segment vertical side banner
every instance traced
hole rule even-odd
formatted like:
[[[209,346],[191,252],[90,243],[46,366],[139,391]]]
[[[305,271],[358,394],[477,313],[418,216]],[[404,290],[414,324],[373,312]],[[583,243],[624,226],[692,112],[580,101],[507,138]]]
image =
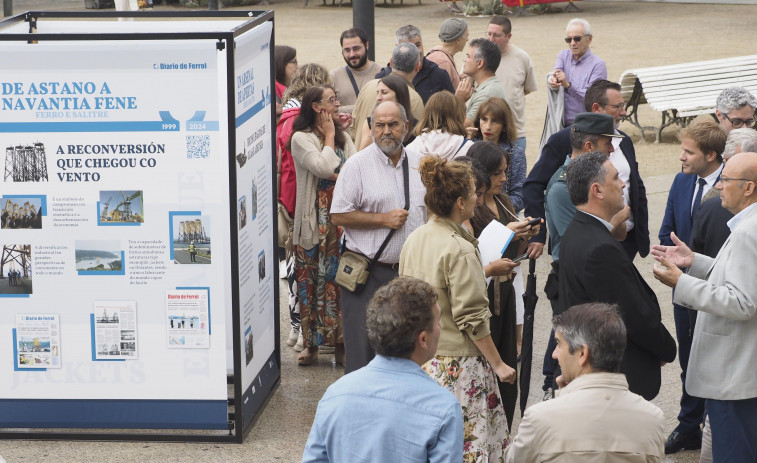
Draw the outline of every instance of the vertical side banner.
[[[278,263],[274,248],[275,193],[276,189],[274,182],[276,166],[272,163],[274,147],[271,142],[273,129],[271,106],[273,97],[271,57],[272,22],[267,22],[238,37],[235,43],[234,89],[235,97],[237,213],[239,257],[240,342],[242,346],[242,368],[243,414],[246,425],[262,404],[280,373],[275,351],[276,286],[278,282],[274,277],[274,268]]]

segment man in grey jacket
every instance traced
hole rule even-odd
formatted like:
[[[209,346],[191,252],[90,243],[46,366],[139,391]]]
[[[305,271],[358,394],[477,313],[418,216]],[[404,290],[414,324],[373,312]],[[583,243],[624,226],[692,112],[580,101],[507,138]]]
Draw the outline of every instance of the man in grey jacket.
[[[655,278],[674,289],[673,302],[698,311],[685,385],[691,395],[705,398],[712,431],[713,460],[719,462],[757,462],[757,371],[754,367],[754,353],[757,349],[757,286],[754,281],[757,258],[757,153],[740,153],[731,158],[724,168],[717,184],[723,207],[736,215],[727,223],[732,232],[715,258],[693,252],[671,232],[672,246],[654,246],[652,252],[658,262],[654,270]],[[689,268],[687,275],[681,272],[681,268]]]

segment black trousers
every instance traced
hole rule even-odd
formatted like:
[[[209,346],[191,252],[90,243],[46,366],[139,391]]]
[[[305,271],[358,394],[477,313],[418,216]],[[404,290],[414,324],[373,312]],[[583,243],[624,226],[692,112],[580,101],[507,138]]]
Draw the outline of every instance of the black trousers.
[[[368,364],[375,357],[375,352],[368,341],[366,327],[366,310],[369,302],[377,290],[398,276],[397,270],[376,265],[373,269],[362,292],[355,294],[342,288],[340,292],[340,300],[342,312],[343,332],[346,359],[345,364],[345,374],[356,370]]]

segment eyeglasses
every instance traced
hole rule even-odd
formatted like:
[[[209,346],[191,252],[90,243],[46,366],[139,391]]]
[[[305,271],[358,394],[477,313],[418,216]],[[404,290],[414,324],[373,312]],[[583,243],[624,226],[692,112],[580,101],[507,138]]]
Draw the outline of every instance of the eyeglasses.
[[[487,38],[490,38],[499,39],[504,37],[509,34],[499,33],[495,33],[486,31],[484,34]]]
[[[727,114],[723,113],[723,116],[731,123],[734,128],[740,128],[743,126],[750,128],[754,127],[755,123],[755,118],[745,120],[737,118],[733,119],[729,118]]]
[[[331,103],[332,105],[336,105],[337,102],[339,102],[339,97],[335,95],[335,96],[325,99],[319,100],[316,102],[322,102],[327,101]]]
[[[755,180],[746,178],[731,178],[723,176],[720,177],[720,182],[724,184],[725,183],[731,181],[744,181],[755,182]]]
[[[569,44],[573,41],[577,42],[575,43],[580,43],[583,37],[591,36],[589,35],[591,34],[586,34],[581,36],[567,37],[564,39],[566,44],[567,43]]]
[[[615,110],[619,110],[625,107],[625,102],[620,102],[622,103],[614,104],[604,104],[603,106],[614,108]]]

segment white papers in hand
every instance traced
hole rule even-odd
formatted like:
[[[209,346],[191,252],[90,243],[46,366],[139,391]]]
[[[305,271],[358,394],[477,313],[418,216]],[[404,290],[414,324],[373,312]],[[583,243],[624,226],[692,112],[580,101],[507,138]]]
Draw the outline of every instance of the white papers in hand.
[[[501,258],[505,250],[513,238],[514,232],[497,220],[492,220],[484,229],[478,238],[479,243],[478,247],[484,267],[490,263]],[[487,278],[487,286],[489,282],[491,278]]]

